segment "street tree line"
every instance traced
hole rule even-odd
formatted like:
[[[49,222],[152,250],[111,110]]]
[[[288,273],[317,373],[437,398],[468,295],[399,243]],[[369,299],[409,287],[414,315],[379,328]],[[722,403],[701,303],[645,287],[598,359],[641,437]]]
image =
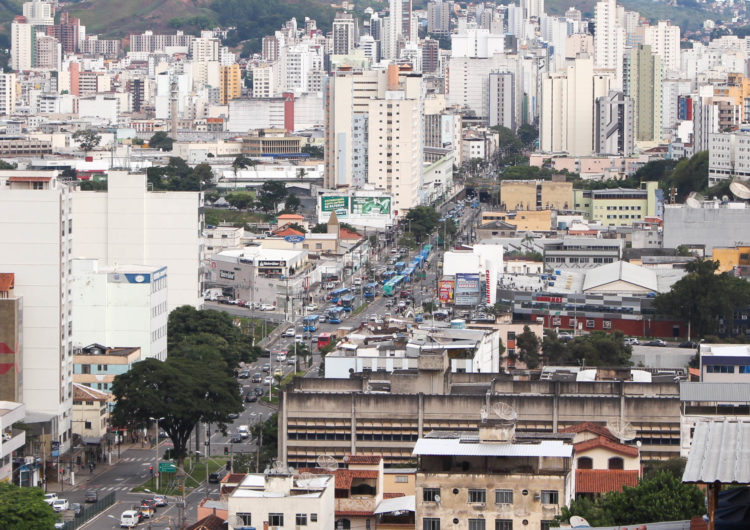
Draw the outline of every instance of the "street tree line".
[[[538,368],[542,364],[564,366],[629,366],[632,353],[632,347],[624,343],[624,334],[619,331],[608,333],[601,331],[596,331],[567,340],[560,337],[553,331],[549,331],[542,340],[526,325],[521,333],[516,336],[516,347],[515,352],[507,354],[510,360],[520,360],[530,369]],[[505,346],[500,342],[501,349],[505,352]]]

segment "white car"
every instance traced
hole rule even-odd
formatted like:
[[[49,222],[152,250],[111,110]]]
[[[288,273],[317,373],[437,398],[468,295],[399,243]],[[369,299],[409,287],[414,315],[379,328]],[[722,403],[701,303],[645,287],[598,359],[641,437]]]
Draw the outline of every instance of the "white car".
[[[329,290],[334,289],[336,285],[335,282],[328,282],[325,287],[325,288]]]
[[[69,506],[68,500],[66,499],[57,499],[52,502],[52,507],[55,512],[60,512],[68,510]]]
[[[362,284],[362,279],[360,278],[355,278],[353,282],[353,285],[356,286],[361,286]]]
[[[263,311],[274,311],[275,309],[275,307],[273,305],[269,304],[263,304],[260,306],[260,310]]]
[[[122,512],[120,520],[120,527],[131,528],[135,527],[140,522],[139,512],[135,510],[127,510]]]
[[[263,385],[266,386],[271,386],[273,382],[273,378],[271,376],[267,376],[264,378]]]
[[[306,310],[309,312],[311,311],[315,311],[318,309],[318,305],[316,304],[310,304],[306,306]]]
[[[295,331],[293,327],[291,328],[289,328],[283,332],[281,336],[285,338],[294,337],[295,335]]]
[[[44,495],[44,500],[47,504],[52,505],[54,501],[58,500],[58,497],[56,493],[48,493]]]

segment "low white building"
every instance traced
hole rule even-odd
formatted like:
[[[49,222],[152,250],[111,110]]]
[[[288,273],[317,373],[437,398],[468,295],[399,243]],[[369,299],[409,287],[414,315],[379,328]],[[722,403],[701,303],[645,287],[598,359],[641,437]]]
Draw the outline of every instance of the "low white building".
[[[244,235],[244,229],[240,227],[229,226],[221,224],[218,226],[208,226],[204,231],[203,245],[205,250],[209,254],[229,249],[236,249],[242,247],[242,238]]]
[[[107,429],[109,421],[109,404],[113,399],[112,394],[91,388],[85,385],[74,383],[73,412],[73,433],[80,435],[85,444],[98,445],[107,434]]]
[[[250,527],[280,530],[293,530],[301,528],[308,530],[329,530],[335,528],[334,507],[334,477],[330,475],[295,476],[288,470],[275,469],[264,474],[248,474],[232,492],[228,498],[228,530],[237,530]]]
[[[25,405],[21,403],[5,401],[0,401],[0,482],[11,482],[13,473],[13,453],[25,445],[25,431],[21,429],[13,429],[12,424],[25,420]]]
[[[84,346],[95,343],[141,347],[142,358],[154,357],[162,360],[167,360],[167,323],[169,310],[167,291],[167,267],[120,265],[116,267],[100,267],[98,260],[79,258],[72,261],[73,325],[72,339],[74,346]]]
[[[498,244],[476,244],[469,250],[450,251],[444,254],[443,265],[443,276],[454,276],[456,281],[456,305],[474,305],[478,303],[493,305],[497,302],[497,283],[503,272],[503,246]],[[458,294],[466,294],[461,299]],[[467,302],[462,302],[463,298]]]

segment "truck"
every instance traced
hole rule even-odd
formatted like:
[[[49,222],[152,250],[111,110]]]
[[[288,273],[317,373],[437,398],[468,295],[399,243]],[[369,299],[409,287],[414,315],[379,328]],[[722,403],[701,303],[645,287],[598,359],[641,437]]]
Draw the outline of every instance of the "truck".
[[[248,425],[240,425],[237,431],[241,438],[246,440],[249,436],[249,429]]]

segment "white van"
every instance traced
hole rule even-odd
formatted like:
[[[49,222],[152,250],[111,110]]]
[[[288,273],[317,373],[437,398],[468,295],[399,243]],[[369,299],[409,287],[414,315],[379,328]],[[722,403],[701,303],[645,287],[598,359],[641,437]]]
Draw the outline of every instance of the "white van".
[[[249,437],[249,429],[247,425],[240,425],[237,430],[238,434],[240,435],[242,439],[245,439]]]
[[[120,528],[133,528],[138,524],[140,519],[138,511],[134,510],[128,510],[121,513],[120,524]]]

